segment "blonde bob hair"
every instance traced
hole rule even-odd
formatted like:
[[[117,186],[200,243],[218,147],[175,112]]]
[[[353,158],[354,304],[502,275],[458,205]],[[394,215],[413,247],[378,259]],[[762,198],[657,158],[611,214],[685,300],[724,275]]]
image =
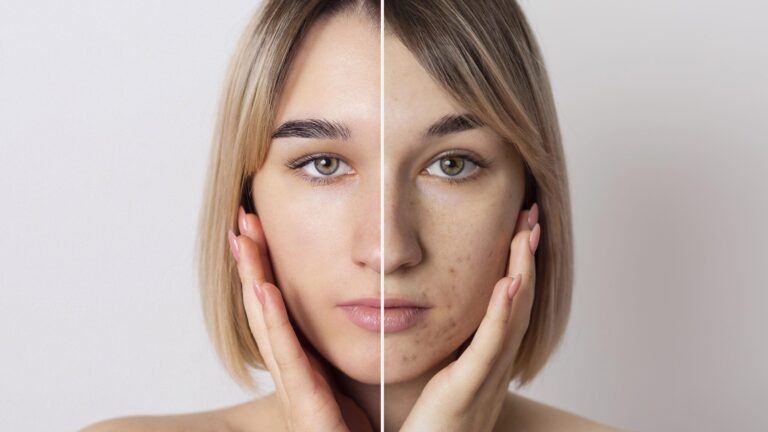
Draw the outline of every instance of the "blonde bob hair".
[[[530,324],[515,362],[512,378],[522,387],[536,376],[561,341],[569,316],[573,275],[573,245],[567,176],[554,103],[540,51],[523,14],[515,1],[493,0],[445,0],[409,1],[389,0],[385,2],[385,29],[403,42],[438,83],[478,120],[516,147],[526,164],[525,208],[538,201],[542,233],[536,259],[537,284]],[[244,31],[228,68],[215,129],[198,228],[197,255],[201,301],[208,334],[227,371],[238,384],[253,391],[257,387],[248,367],[264,369],[264,363],[248,326],[236,264],[229,251],[226,234],[229,229],[237,232],[237,207],[253,212],[250,181],[265,159],[271,140],[274,112],[283,82],[301,39],[312,24],[323,17],[342,12],[365,13],[374,25],[379,25],[379,0],[311,0],[307,1],[265,0]]]
[[[514,364],[511,379],[517,379],[518,388],[527,385],[543,368],[562,340],[570,313],[573,278],[573,238],[567,173],[556,111],[548,76],[539,46],[523,12],[517,3],[511,0],[427,0],[413,1],[390,0],[385,3],[385,30],[394,35],[412,52],[423,67],[446,91],[478,121],[493,130],[521,154],[526,170],[526,190],[523,210],[538,202],[542,230],[536,257],[536,287],[530,322]]]

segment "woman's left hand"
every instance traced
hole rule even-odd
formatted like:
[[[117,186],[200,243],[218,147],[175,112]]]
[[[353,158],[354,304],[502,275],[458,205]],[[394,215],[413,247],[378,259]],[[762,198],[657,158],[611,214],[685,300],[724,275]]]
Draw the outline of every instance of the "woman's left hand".
[[[507,276],[496,283],[485,315],[470,344],[460,357],[440,371],[428,382],[400,430],[404,432],[433,431],[490,431],[494,428],[507,394],[514,361],[529,324],[534,295],[535,279],[535,253],[541,228],[537,225],[538,211],[537,207],[520,213],[511,245]],[[527,220],[530,213],[532,224]]]

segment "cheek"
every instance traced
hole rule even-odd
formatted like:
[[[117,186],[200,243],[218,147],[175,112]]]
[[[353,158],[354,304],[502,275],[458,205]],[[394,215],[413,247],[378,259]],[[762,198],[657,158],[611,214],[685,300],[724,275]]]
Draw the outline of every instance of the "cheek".
[[[424,232],[425,238],[429,238],[429,248],[434,259],[432,272],[444,282],[436,285],[444,287],[446,294],[454,298],[471,297],[479,291],[489,291],[498,279],[505,276],[510,244],[517,215],[511,205],[488,205],[486,206],[473,206],[473,210],[464,211],[458,210],[451,213],[448,218],[443,215],[434,218],[427,226],[429,230]]]
[[[292,299],[297,297],[308,298],[327,291],[323,286],[333,282],[332,276],[337,262],[344,256],[340,250],[344,230],[341,203],[337,200],[331,199],[318,191],[285,190],[280,191],[275,188],[270,195],[260,200],[258,209],[267,239],[273,268],[277,284],[286,296]]]
[[[510,244],[517,216],[513,202],[485,201],[476,200],[471,206],[458,207],[450,214],[434,212],[430,223],[424,225],[429,230],[422,230],[432,256],[430,274],[434,275],[429,284],[431,290],[428,294],[434,304],[440,307],[441,314],[435,320],[438,325],[431,329],[435,342],[447,338],[465,339],[479,324],[485,314],[492,290],[498,280],[506,274]]]

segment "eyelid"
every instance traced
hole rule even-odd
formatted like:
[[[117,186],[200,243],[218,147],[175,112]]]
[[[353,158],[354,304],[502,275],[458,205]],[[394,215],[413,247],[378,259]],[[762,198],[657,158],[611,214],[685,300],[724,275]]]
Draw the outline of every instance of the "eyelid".
[[[482,158],[472,151],[459,149],[452,149],[437,155],[426,167],[430,167],[441,160],[452,157],[460,157],[471,163],[475,164],[477,168],[472,173],[465,176],[454,176],[446,175],[444,176],[428,174],[452,184],[456,184],[461,182],[473,180],[483,174],[486,169],[492,165],[494,159],[488,158]]]
[[[338,181],[342,178],[350,175],[350,173],[315,176],[305,174],[303,168],[315,160],[323,158],[328,158],[337,159],[340,164],[344,164],[350,168],[349,172],[354,173],[354,169],[340,155],[333,153],[323,152],[321,153],[317,153],[305,155],[287,162],[285,166],[289,168],[293,174],[310,183],[313,185],[323,185]]]

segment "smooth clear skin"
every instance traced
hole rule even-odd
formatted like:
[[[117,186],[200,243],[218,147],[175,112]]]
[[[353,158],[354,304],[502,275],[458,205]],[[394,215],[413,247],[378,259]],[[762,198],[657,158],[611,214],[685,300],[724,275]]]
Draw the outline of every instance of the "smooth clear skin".
[[[505,275],[511,240],[524,197],[524,165],[517,151],[489,129],[484,127],[425,139],[425,134],[431,125],[445,116],[466,113],[431,77],[396,37],[387,35],[385,39],[385,93],[384,192],[385,296],[405,298],[431,307],[419,324],[407,331],[385,335],[385,402],[387,419],[400,424],[431,377],[456,357],[457,350],[474,332],[485,314],[494,285]],[[440,156],[449,151],[458,151],[466,155],[463,171],[451,178],[440,168]],[[473,160],[488,162],[485,168],[472,164]],[[462,181],[456,183],[448,181],[460,177]]]
[[[373,421],[378,422],[380,369],[380,334],[364,330],[353,324],[339,307],[340,303],[360,298],[378,298],[380,294],[380,47],[379,31],[366,17],[352,13],[344,13],[315,23],[300,46],[279,102],[274,129],[289,121],[319,119],[344,125],[350,134],[347,139],[286,137],[273,139],[264,164],[255,176],[252,183],[255,207],[266,238],[277,287],[281,289],[287,307],[298,328],[325,359],[342,372],[335,377],[346,392],[362,405]],[[296,160],[317,157],[300,168]],[[331,153],[332,159],[321,159]]]

